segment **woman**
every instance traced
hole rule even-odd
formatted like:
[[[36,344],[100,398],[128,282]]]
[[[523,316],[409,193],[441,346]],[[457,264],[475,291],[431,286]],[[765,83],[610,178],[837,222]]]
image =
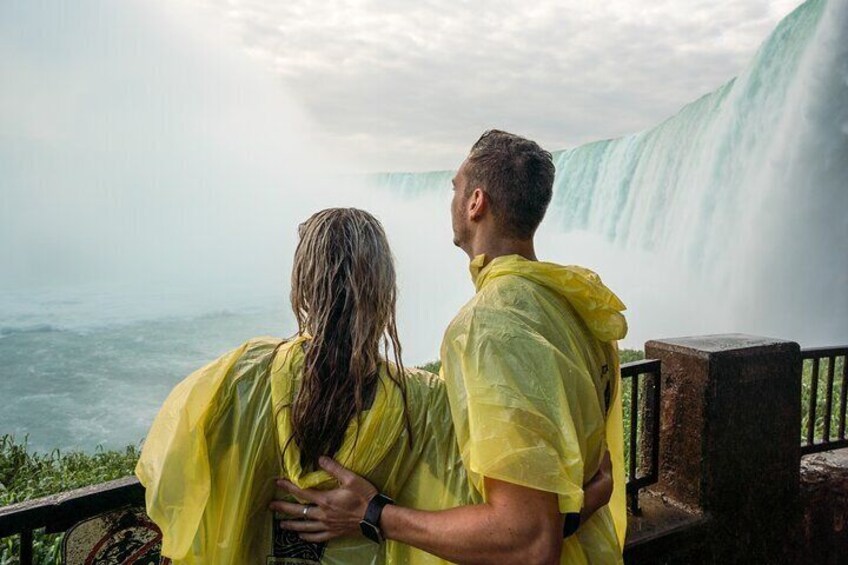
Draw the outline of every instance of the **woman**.
[[[478,502],[460,461],[443,381],[428,372],[403,368],[395,318],[397,290],[392,256],[381,224],[367,212],[354,209],[330,209],[319,212],[302,224],[292,275],[291,302],[298,325],[297,335],[289,341],[255,338],[189,376],[173,390],[150,429],[136,473],[146,488],[147,512],[163,531],[162,553],[177,563],[345,563],[444,563],[433,555],[390,541],[378,545],[362,537],[317,544],[304,543],[293,533],[278,528],[267,504],[275,497],[274,479],[282,475],[302,488],[331,488],[332,478],[317,467],[318,457],[329,454],[402,504],[433,510]],[[597,508],[607,501],[612,483],[602,472],[588,489]]]

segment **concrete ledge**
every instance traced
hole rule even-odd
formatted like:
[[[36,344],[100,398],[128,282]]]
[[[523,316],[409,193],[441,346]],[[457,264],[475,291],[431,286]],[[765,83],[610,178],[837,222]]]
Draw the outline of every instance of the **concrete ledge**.
[[[652,564],[691,563],[702,561],[704,556],[708,552],[707,541],[709,537],[707,533],[711,521],[710,517],[677,505],[659,493],[644,491],[640,497],[641,516],[628,516],[628,529],[624,557],[626,563]]]
[[[848,554],[848,448],[805,456],[801,461],[800,493],[802,512],[800,548],[801,552],[799,563],[833,564],[844,563]]]
[[[657,340],[651,340],[646,343],[647,347],[659,346],[678,353],[683,353],[705,359],[717,354],[748,355],[752,350],[776,347],[791,350],[797,348],[793,343],[784,340],[738,333],[720,334],[671,338]]]

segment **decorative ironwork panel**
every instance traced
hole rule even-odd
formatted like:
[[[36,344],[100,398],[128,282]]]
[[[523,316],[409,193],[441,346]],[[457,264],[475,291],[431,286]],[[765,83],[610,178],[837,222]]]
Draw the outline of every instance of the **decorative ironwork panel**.
[[[160,557],[162,534],[156,525],[150,521],[141,507],[127,507],[118,510],[101,514],[77,523],[66,532],[62,546],[63,562],[67,565],[168,565],[171,559]]]

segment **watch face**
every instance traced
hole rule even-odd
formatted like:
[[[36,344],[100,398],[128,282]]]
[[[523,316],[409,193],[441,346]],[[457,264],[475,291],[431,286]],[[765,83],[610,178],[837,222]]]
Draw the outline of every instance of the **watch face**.
[[[360,527],[363,535],[376,543],[382,543],[383,539],[379,528],[365,521],[360,521]]]

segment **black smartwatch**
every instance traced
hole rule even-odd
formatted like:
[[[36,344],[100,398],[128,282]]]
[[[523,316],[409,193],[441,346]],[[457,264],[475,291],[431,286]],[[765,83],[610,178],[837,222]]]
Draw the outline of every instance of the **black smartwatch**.
[[[384,507],[388,504],[394,504],[393,500],[385,495],[378,493],[370,500],[364,517],[360,524],[361,531],[364,536],[378,544],[382,543],[384,539],[382,532],[379,526],[380,518]]]

